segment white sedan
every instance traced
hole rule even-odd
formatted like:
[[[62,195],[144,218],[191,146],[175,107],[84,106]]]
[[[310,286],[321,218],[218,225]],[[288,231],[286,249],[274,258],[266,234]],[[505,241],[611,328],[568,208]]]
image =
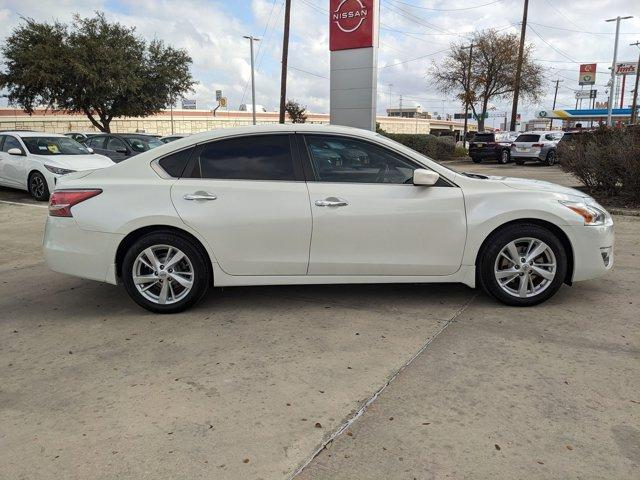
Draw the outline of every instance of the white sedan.
[[[61,134],[21,131],[0,132],[0,185],[28,191],[34,199],[41,201],[47,201],[59,178],[64,175],[78,171],[89,170],[111,166],[115,163],[105,156],[93,154],[91,150],[76,141]]]
[[[210,286],[355,283],[432,282],[461,282],[473,288],[477,285],[508,305],[528,306],[547,300],[565,283],[595,278],[612,268],[614,236],[612,218],[595,200],[576,190],[545,182],[457,173],[404,146],[372,132],[344,127],[314,125],[278,125],[219,130],[193,135],[143,153],[105,170],[67,175],[52,194],[43,246],[48,264],[55,271],[124,286],[135,302],[153,312],[176,312],[193,305],[204,296]]]

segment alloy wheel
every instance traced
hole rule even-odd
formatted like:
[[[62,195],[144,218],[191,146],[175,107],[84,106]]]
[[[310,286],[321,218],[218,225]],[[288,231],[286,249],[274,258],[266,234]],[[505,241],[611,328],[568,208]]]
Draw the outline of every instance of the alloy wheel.
[[[143,297],[156,304],[166,305],[178,302],[187,296],[193,287],[194,279],[194,269],[190,259],[178,248],[168,245],[153,245],[140,252],[133,263],[132,276],[136,288]]]
[[[551,248],[544,242],[535,238],[527,237],[514,240],[503,247],[496,258],[494,266],[494,276],[501,289],[513,297],[527,298],[538,295],[547,289],[556,276],[557,266],[556,258]]]
[[[44,195],[46,186],[43,179],[41,175],[37,174],[33,174],[31,178],[30,183],[30,187],[32,195],[37,198],[42,198]]]

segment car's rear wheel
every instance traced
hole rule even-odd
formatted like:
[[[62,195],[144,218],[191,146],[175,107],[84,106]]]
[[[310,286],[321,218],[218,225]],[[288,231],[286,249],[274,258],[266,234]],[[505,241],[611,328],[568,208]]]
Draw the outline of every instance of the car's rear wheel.
[[[479,157],[472,157],[472,161],[475,163],[481,163],[481,158]]]
[[[509,163],[510,159],[510,154],[508,150],[504,149],[503,149],[500,154],[500,156],[498,160],[500,164],[505,164]]]
[[[489,239],[479,261],[479,275],[481,285],[485,291],[505,304],[516,306],[529,306],[538,304],[548,299],[556,293],[564,281],[567,267],[567,254],[561,242],[553,232],[541,226],[532,224],[516,224],[501,229]]]
[[[50,196],[48,185],[46,179],[43,174],[37,171],[35,171],[30,174],[28,181],[28,190],[30,194],[35,200],[40,201],[48,201]]]
[[[556,162],[556,152],[553,150],[552,150],[547,153],[545,161],[546,165],[551,166],[553,166]]]
[[[135,302],[150,311],[160,313],[174,313],[182,311],[192,306],[204,297],[210,284],[210,271],[207,258],[200,247],[184,237],[171,232],[154,232],[139,238],[126,252],[122,266],[122,274],[123,282],[128,293]]]

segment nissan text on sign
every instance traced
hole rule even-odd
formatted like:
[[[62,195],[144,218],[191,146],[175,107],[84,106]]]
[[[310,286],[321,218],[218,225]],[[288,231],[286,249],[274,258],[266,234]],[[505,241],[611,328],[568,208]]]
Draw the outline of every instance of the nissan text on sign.
[[[330,0],[329,20],[330,24],[330,115],[332,124],[351,126],[375,131],[378,33],[379,0]]]

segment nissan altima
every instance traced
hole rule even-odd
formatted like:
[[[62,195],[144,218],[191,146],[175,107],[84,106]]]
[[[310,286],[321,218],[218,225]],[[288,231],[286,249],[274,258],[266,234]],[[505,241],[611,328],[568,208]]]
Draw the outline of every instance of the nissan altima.
[[[612,269],[614,237],[612,217],[590,197],[576,190],[538,181],[457,173],[406,147],[375,133],[346,127],[315,125],[275,125],[217,130],[189,136],[132,157],[109,168],[65,175],[51,196],[43,247],[48,265],[55,271],[113,284],[122,284],[133,300],[146,309],[162,313],[179,312],[197,303],[211,286],[310,284],[461,282],[471,287],[478,286],[503,303],[519,306],[535,305],[553,296],[562,285],[594,278]]]

